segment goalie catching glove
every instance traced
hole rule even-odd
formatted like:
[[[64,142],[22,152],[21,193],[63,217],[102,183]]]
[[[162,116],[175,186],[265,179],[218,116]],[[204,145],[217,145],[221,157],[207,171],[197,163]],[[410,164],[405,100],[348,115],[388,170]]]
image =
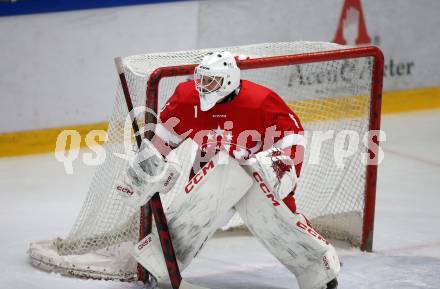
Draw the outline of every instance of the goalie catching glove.
[[[280,149],[278,148],[269,148],[271,149],[257,153],[254,159],[249,163],[252,165],[257,165],[260,170],[263,174],[266,180],[271,187],[273,193],[278,200],[282,200],[293,191],[297,183],[297,177],[295,167],[293,160]]]
[[[167,193],[172,189],[180,175],[180,170],[178,165],[169,161],[161,155],[151,142],[146,139],[143,139],[140,151],[132,160],[128,169],[124,174],[121,181],[117,185],[117,190],[122,193],[125,202],[132,207],[138,208],[147,203],[156,192],[163,193]]]

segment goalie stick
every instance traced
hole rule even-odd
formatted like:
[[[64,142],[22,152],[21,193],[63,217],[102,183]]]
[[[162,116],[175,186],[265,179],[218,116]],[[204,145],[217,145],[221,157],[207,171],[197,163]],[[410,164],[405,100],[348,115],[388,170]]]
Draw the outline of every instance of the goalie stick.
[[[170,280],[173,289],[209,289],[199,286],[193,285],[183,280],[181,276],[171,239],[166,218],[160,197],[159,192],[156,192],[149,202],[149,209],[147,204],[142,207],[141,212],[141,217],[147,220],[151,220],[151,213],[153,214],[157,229]],[[133,109],[133,104],[131,98],[122,63],[122,58],[118,57],[115,58],[115,62],[129,113],[132,122],[132,126],[135,136],[137,145],[140,150],[142,138],[139,132],[139,128]],[[145,237],[151,230],[150,222],[144,222],[144,226],[140,231],[141,238]],[[146,282],[151,274],[143,268],[144,274],[146,274],[142,281]]]

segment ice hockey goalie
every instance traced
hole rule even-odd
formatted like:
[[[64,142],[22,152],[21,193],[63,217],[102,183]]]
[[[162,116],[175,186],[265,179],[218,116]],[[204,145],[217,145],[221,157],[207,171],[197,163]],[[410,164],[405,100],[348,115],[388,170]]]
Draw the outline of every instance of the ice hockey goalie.
[[[178,191],[167,212],[177,257],[181,270],[189,265],[209,237],[237,211],[252,234],[283,264],[295,275],[301,289],[323,289],[337,288],[337,278],[340,268],[340,262],[333,246],[320,235],[297,209],[295,202],[295,186],[300,175],[304,152],[304,137],[300,119],[273,90],[241,78],[234,56],[226,51],[214,51],[205,56],[194,72],[194,79],[179,84],[160,113],[160,123],[156,126],[155,137],[151,143],[145,140],[139,153],[120,185],[121,193],[125,193],[128,202],[137,207],[146,203],[155,191],[165,193],[172,188],[179,173],[179,166],[163,157],[190,138],[197,146],[195,160],[190,178]],[[167,278],[156,236],[152,233],[136,247],[135,258],[158,279]]]

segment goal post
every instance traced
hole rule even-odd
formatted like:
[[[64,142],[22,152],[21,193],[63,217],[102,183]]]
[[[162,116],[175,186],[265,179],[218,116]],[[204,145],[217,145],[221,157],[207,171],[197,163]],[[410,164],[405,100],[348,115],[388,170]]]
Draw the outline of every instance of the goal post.
[[[322,42],[282,42],[230,47],[223,48],[237,56],[244,55],[245,59],[237,61],[243,78],[265,86],[273,90],[284,99],[301,120],[305,131],[306,146],[304,162],[296,193],[297,209],[306,215],[317,229],[325,236],[367,251],[372,250],[377,168],[377,162],[367,163],[363,161],[366,155],[377,156],[378,152],[379,137],[375,132],[380,130],[380,119],[383,67],[383,54],[375,46],[351,47]],[[32,243],[29,251],[33,265],[45,270],[78,277],[131,281],[138,279],[137,264],[129,252],[133,245],[145,234],[151,219],[141,212],[127,207],[118,193],[114,189],[115,182],[128,167],[128,162],[120,156],[135,150],[136,144],[130,128],[128,139],[126,123],[128,113],[121,85],[119,83],[108,129],[108,139],[105,145],[107,158],[97,169],[82,208],[67,238],[60,238]],[[212,48],[187,51],[135,55],[122,58],[121,69],[125,74],[134,107],[146,107],[157,114],[179,83],[191,77],[195,67]],[[145,132],[145,127],[156,122],[156,117],[151,113],[147,113],[139,119],[140,130]],[[234,216],[224,230],[242,228],[243,224],[238,216]],[[172,191],[162,198],[165,210],[176,192]],[[184,146],[179,151],[183,159],[189,158]],[[188,176],[183,173],[179,182],[185,182]],[[146,132],[145,137],[151,138],[151,132]],[[192,164],[191,159],[182,162]]]
[[[247,59],[241,60],[237,59],[237,64],[241,70],[247,70],[315,63],[370,57],[372,58],[370,111],[369,120],[369,131],[376,131],[380,130],[380,122],[384,58],[380,49],[374,46],[359,47],[317,52],[276,56]],[[365,197],[364,216],[362,223],[362,234],[359,246],[362,251],[372,251],[374,224],[375,201],[377,172],[377,164],[366,165]],[[172,77],[184,76],[193,74],[196,64],[187,64],[189,65],[171,66],[165,66],[157,68],[153,71],[148,79],[148,83],[146,93],[147,107],[158,114],[159,92],[159,83],[163,78]],[[378,147],[379,140],[375,136],[373,140]],[[156,121],[152,117],[149,122]]]

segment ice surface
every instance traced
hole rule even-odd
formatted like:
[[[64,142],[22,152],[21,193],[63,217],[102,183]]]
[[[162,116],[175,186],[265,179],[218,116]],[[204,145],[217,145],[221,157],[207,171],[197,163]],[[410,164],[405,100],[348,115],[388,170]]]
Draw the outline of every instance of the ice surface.
[[[340,277],[340,288],[390,289],[423,288],[440,288],[440,111],[394,115],[384,117],[382,127],[388,137],[384,144],[385,158],[379,169],[374,245],[374,253],[362,253],[356,250],[338,249],[343,265]],[[78,159],[74,164],[74,175],[66,175],[62,164],[57,162],[52,154],[0,159],[0,183],[2,190],[0,197],[1,208],[0,213],[0,288],[41,289],[61,288],[108,289],[142,288],[141,284],[75,279],[39,271],[31,266],[26,251],[31,241],[66,235],[79,211],[88,188],[94,168],[86,166]],[[254,239],[247,235],[235,235],[227,238],[220,236],[211,240],[195,262],[183,274],[191,282],[213,288],[293,289],[297,287],[294,277]]]

